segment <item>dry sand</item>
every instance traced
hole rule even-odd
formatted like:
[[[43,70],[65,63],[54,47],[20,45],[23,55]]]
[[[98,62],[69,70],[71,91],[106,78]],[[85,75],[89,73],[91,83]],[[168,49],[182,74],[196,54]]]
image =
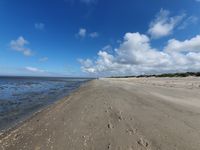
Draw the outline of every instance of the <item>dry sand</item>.
[[[128,79],[102,79],[89,82],[68,97],[40,112],[14,129],[5,133],[0,136],[0,149],[13,150],[64,150],[141,150],[200,150],[200,78],[189,77],[185,78],[144,78],[138,79],[134,78]]]

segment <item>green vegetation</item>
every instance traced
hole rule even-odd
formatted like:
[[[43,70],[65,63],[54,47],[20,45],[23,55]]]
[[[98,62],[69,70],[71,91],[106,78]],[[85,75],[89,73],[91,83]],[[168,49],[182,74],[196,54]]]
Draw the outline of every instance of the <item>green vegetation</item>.
[[[138,78],[147,77],[186,77],[191,76],[200,77],[200,72],[186,72],[184,73],[168,73],[164,74],[152,75],[146,75],[132,76],[113,76],[109,78],[129,78],[134,77]]]

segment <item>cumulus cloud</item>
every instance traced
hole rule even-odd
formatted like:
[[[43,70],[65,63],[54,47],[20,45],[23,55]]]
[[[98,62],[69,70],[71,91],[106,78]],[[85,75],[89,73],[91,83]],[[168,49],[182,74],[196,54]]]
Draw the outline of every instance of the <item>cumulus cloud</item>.
[[[87,30],[83,28],[80,28],[78,34],[77,35],[82,38],[86,37],[87,33]]]
[[[118,42],[119,46],[113,49],[110,45],[103,47],[97,54],[96,59],[80,59],[81,67],[82,71],[87,73],[101,76],[122,75],[132,75],[151,74],[166,73],[173,72],[196,71],[200,71],[200,35],[187,39],[181,41],[174,38],[167,41],[165,46],[163,48],[159,49],[152,47],[151,43],[151,39],[157,39],[172,34],[175,28],[177,28],[180,24],[179,29],[183,29],[192,24],[196,23],[198,20],[198,18],[193,16],[187,17],[186,14],[176,15],[178,16],[172,16],[168,10],[161,9],[149,26],[148,35],[137,32],[133,33],[126,33],[123,39]]]
[[[100,35],[96,32],[93,32],[88,35],[92,38],[96,38]]]
[[[30,43],[26,40],[25,40],[23,36],[21,36],[19,37],[17,38],[19,39],[13,40],[10,42],[10,47],[11,49],[22,53],[26,56],[32,56],[33,54],[31,49],[24,47]]]
[[[154,63],[155,58],[160,58],[162,54],[163,53],[159,52],[155,49],[151,48],[149,41],[150,41],[148,37],[145,35],[138,33],[127,33],[124,38],[124,42],[122,43],[118,49],[116,49],[117,57],[118,61],[124,64],[145,64]],[[146,57],[142,56],[146,53]]]
[[[26,70],[31,72],[40,73],[44,73],[46,71],[33,67],[25,67]]]
[[[161,50],[152,47],[151,42],[148,36],[143,34],[137,33],[126,33],[124,37],[123,41],[119,46],[119,47],[115,49],[115,53],[111,54],[104,50],[100,50],[97,55],[98,55],[97,59],[95,60],[88,59],[79,61],[82,65],[82,71],[93,74],[97,74],[101,76],[120,75],[131,75],[150,74],[172,72],[191,71],[195,71],[199,70],[200,66],[200,34],[195,37],[184,41],[179,41],[175,39],[169,40],[166,46]]]
[[[88,34],[87,29],[84,28],[80,28],[78,34],[77,32],[76,37],[84,38],[88,36],[88,37],[92,38],[96,38],[100,35],[99,34],[98,32],[93,32],[89,33]]]
[[[35,25],[35,29],[40,30],[44,30],[45,26],[45,24],[43,23],[35,23],[34,27]]]
[[[156,39],[167,36],[168,35],[172,34],[172,33],[174,29],[180,22],[185,16],[185,14],[184,14],[177,16],[170,17],[170,12],[167,10],[161,9],[159,13],[156,16],[155,20],[154,20],[150,23],[148,32],[151,36],[152,38]]]
[[[200,35],[197,35],[197,36],[190,39],[189,40],[181,41],[174,39],[169,40],[167,46],[163,49],[167,52],[173,53],[176,52],[200,52]]]
[[[82,68],[81,68],[84,72],[88,72],[95,73],[95,71],[93,67],[93,63],[92,60],[88,59],[84,60],[82,59],[77,60],[82,64]]]

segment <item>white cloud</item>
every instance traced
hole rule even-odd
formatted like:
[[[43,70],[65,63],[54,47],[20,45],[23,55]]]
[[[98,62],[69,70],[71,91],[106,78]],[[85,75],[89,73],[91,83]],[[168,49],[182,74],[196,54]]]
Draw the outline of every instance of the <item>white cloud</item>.
[[[43,57],[39,59],[40,62],[44,62],[48,61],[48,57]]]
[[[44,73],[46,71],[33,67],[25,67],[26,70],[32,72],[40,73]]]
[[[107,45],[103,47],[102,50],[103,51],[110,53],[113,53],[113,49],[111,45]]]
[[[167,52],[172,52],[170,53],[177,52],[200,52],[200,35],[197,35],[197,36],[190,39],[189,40],[181,41],[174,39],[169,40],[168,43],[168,45],[163,49]]]
[[[99,34],[98,32],[93,32],[89,33],[88,34],[87,29],[83,28],[80,28],[78,34],[77,32],[76,37],[85,38],[85,37],[96,38],[100,35]]]
[[[99,50],[97,59],[93,61],[89,59],[79,61],[82,65],[82,70],[88,73],[97,74],[101,76],[120,75],[131,75],[148,74],[163,73],[170,72],[193,71],[199,71],[200,65],[200,35],[197,36],[188,40],[183,41],[179,41],[174,39],[168,41],[168,43],[163,50],[159,50],[151,47],[149,36],[138,33],[126,33],[123,41],[118,48],[116,48],[114,54],[110,54],[103,50]]]
[[[35,29],[40,30],[44,30],[45,26],[45,24],[43,23],[35,23],[34,27],[35,25]]]
[[[84,60],[82,59],[77,60],[85,66],[83,67],[86,67],[87,68],[92,66],[93,64],[92,60],[88,59]]]
[[[11,50],[12,49],[19,52],[23,53],[25,56],[29,56],[33,55],[32,50],[28,48],[27,48],[24,46],[29,44],[30,43],[21,36],[19,37],[17,38],[19,39],[14,40],[13,39],[10,43]]]
[[[100,35],[96,32],[93,32],[88,35],[92,38],[96,38]]]
[[[140,64],[150,64],[155,65],[159,64],[165,60],[167,56],[166,54],[155,49],[151,48],[150,43],[150,39],[145,35],[138,33],[126,33],[125,38],[124,36],[124,41],[116,51],[117,55],[118,62],[125,64],[135,64],[133,65]],[[145,53],[145,58],[144,56]],[[156,60],[158,61],[155,61]]]
[[[81,68],[84,72],[88,72],[95,73],[95,71],[93,67],[92,68],[93,64],[92,60],[88,59],[84,60],[82,59],[77,60],[81,63],[83,67]]]
[[[87,30],[83,28],[80,28],[78,34],[78,36],[82,38],[86,37],[87,34]]]
[[[155,20],[154,20],[150,23],[148,32],[151,36],[152,38],[156,39],[172,34],[172,33],[174,29],[178,24],[185,16],[185,14],[184,14],[177,16],[170,17],[170,12],[167,10],[161,9],[159,13],[156,16]]]
[[[193,24],[197,24],[197,23],[199,19],[195,16],[191,16],[187,18],[186,18],[182,24],[178,27],[179,30],[183,30],[184,29],[190,25]]]

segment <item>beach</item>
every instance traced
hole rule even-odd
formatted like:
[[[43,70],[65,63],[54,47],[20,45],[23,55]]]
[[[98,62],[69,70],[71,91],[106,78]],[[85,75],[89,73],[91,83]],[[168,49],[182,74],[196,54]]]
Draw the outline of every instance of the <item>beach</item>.
[[[14,128],[0,134],[0,150],[77,150],[199,150],[200,146],[200,78],[194,77],[178,78],[155,78],[105,78],[90,81],[84,84],[70,95],[40,111],[27,120],[19,124]]]
[[[31,116],[35,113],[50,105],[68,95],[75,90],[82,84],[92,79],[86,78],[70,78],[64,77],[66,78],[58,77],[60,78],[52,77],[30,77],[4,76],[0,76],[0,132],[4,132],[2,131],[13,127],[19,123],[25,120]]]

